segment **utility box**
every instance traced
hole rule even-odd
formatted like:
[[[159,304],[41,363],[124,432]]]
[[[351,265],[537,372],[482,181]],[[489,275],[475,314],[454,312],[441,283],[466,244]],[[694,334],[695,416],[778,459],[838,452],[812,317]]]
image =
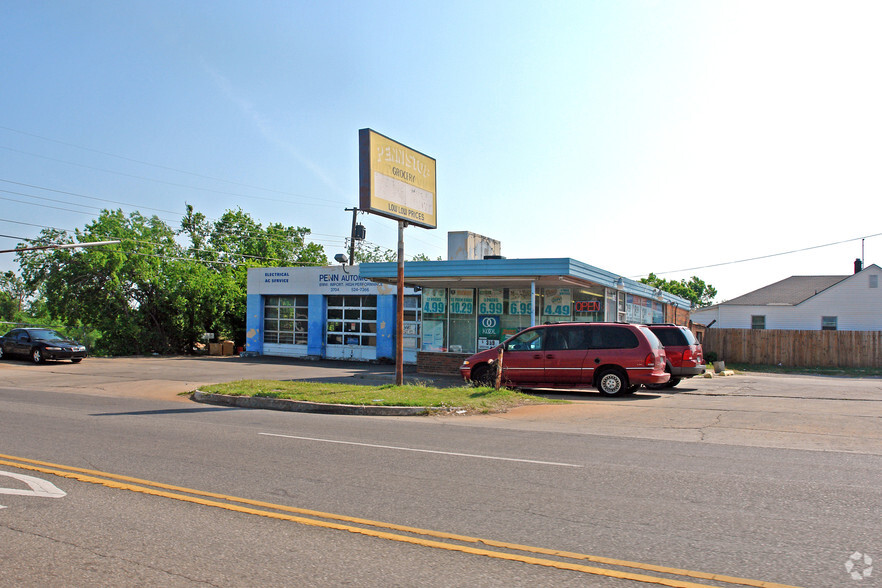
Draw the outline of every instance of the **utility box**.
[[[221,343],[222,350],[221,348],[221,355],[226,356],[232,356],[235,350],[234,347],[234,342],[230,340],[226,340]]]
[[[448,260],[480,260],[488,257],[499,258],[501,254],[501,242],[494,239],[466,231],[448,232]]]

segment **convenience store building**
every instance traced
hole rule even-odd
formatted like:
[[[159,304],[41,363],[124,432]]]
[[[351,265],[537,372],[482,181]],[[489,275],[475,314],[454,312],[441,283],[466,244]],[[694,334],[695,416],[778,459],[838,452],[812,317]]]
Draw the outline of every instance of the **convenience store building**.
[[[494,255],[489,258],[410,262],[404,264],[405,281],[403,339],[404,363],[418,365],[418,371],[429,373],[454,373],[464,357],[495,345],[508,336],[534,324],[565,322],[689,323],[690,301],[571,258],[505,259]],[[249,268],[245,351],[262,355],[394,362],[395,349],[397,263],[392,262],[316,268]]]

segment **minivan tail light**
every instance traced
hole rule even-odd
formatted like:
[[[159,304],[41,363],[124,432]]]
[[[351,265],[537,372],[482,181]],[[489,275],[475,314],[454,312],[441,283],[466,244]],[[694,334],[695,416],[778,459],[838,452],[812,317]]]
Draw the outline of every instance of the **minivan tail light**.
[[[656,357],[654,353],[649,353],[651,354],[648,354],[645,360],[645,366],[648,367],[654,367],[654,366],[656,362]]]

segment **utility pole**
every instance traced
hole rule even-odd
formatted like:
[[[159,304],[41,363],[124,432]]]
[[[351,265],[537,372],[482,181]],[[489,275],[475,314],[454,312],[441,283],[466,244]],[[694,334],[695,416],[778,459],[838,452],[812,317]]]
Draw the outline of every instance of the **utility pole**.
[[[355,261],[355,247],[356,217],[358,209],[357,206],[353,208],[346,208],[345,211],[352,211],[352,222],[350,238],[350,247],[349,264],[353,265]]]
[[[398,247],[397,270],[397,298],[396,331],[396,368],[395,383],[399,386],[403,385],[404,380],[403,359],[403,347],[404,331],[403,327],[404,305],[404,230],[407,225],[406,221],[398,220]]]

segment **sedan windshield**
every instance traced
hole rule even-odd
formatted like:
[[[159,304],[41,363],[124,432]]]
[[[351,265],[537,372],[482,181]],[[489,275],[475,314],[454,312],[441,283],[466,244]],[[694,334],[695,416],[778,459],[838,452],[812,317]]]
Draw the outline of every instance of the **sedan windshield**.
[[[39,339],[49,341],[59,341],[64,340],[67,338],[53,330],[47,329],[39,329],[30,331],[30,333],[33,339]]]

